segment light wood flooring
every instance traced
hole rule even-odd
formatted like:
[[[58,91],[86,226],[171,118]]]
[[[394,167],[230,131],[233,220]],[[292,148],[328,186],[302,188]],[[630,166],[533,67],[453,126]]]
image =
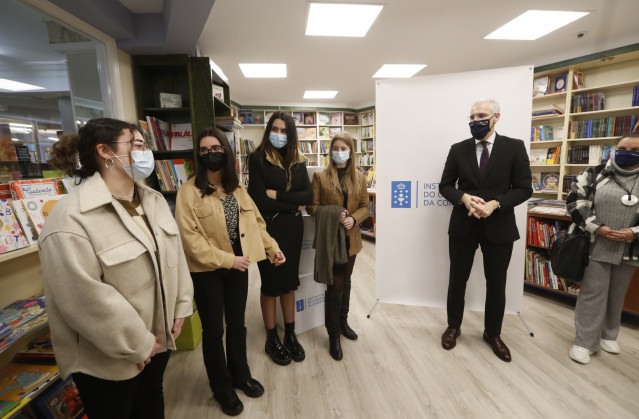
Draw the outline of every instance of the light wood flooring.
[[[238,392],[244,404],[244,411],[238,418],[613,418],[639,418],[639,328],[633,319],[623,324],[618,341],[623,349],[620,355],[612,355],[604,352],[593,355],[589,365],[576,364],[568,356],[574,334],[573,307],[568,303],[526,291],[524,298],[524,317],[536,336],[530,337],[517,315],[506,315],[501,336],[509,346],[513,357],[511,364],[500,361],[482,339],[483,313],[466,312],[457,347],[450,351],[441,349],[440,337],[446,325],[445,309],[379,303],[369,320],[366,316],[375,302],[375,244],[365,240],[363,251],[358,256],[354,271],[350,323],[359,336],[357,341],[342,340],[344,360],[336,362],[328,354],[328,338],[323,326],[298,335],[307,355],[305,361],[285,366],[275,365],[264,352],[265,334],[259,307],[259,276],[256,266],[252,265],[246,320],[248,331],[248,360],[253,376],[264,385],[266,392],[261,398],[251,399]],[[173,353],[164,378],[167,418],[195,418],[200,419],[225,417],[210,392],[199,345],[194,351],[180,351]]]

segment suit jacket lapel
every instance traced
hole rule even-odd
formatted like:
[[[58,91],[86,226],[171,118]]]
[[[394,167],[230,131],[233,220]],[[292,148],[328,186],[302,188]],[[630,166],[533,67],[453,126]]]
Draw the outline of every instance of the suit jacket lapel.
[[[494,165],[498,162],[501,157],[503,150],[503,143],[500,135],[496,134],[490,155],[486,172],[487,177]]]
[[[475,178],[480,179],[480,175],[478,162],[477,157],[476,143],[474,138],[468,140],[467,146],[465,150],[465,153],[468,159],[469,167],[471,167],[473,171]]]

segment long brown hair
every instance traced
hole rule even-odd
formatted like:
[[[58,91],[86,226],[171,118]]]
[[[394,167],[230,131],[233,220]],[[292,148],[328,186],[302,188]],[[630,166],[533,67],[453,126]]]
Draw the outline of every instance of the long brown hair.
[[[200,133],[197,140],[197,147],[199,152],[200,143],[202,139],[209,136],[217,138],[225,149],[226,163],[222,170],[222,186],[227,194],[231,193],[239,186],[239,180],[236,171],[235,157],[234,152],[225,134],[219,129],[212,127]],[[209,184],[206,165],[204,163],[198,152],[196,152],[197,159],[195,179],[194,183],[202,191],[202,197],[212,194],[215,190]]]
[[[329,176],[334,187],[341,186],[341,189],[350,195],[355,195],[360,192],[361,184],[358,180],[359,172],[359,165],[355,158],[354,141],[350,134],[342,131],[335,134],[332,138],[329,146],[327,159],[328,163],[326,170],[327,176]],[[338,140],[343,141],[349,148],[349,159],[346,168],[346,172],[340,184],[337,174],[337,169],[332,158],[332,153],[333,145]]]

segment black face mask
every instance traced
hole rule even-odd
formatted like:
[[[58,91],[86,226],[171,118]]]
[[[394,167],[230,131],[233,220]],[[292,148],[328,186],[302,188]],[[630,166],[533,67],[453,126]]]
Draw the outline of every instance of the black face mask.
[[[211,153],[208,153],[205,155],[200,156],[206,168],[214,172],[220,170],[225,166],[226,162],[226,157],[225,153],[221,152],[215,152]]]
[[[472,121],[469,123],[471,134],[474,138],[478,140],[482,140],[491,130],[490,123],[491,116],[490,118],[476,121]]]

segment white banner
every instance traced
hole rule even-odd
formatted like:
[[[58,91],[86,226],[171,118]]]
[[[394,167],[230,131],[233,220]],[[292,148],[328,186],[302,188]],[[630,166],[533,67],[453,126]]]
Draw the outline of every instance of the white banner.
[[[376,153],[377,157],[376,250],[376,294],[381,302],[438,307],[446,307],[449,272],[448,236],[447,231],[452,208],[450,203],[439,194],[438,187],[447,155],[452,144],[471,137],[467,118],[475,101],[481,98],[494,99],[501,104],[501,117],[496,126],[497,133],[524,140],[528,148],[531,128],[533,66],[509,68],[421,77],[411,79],[378,81],[376,88]],[[523,292],[526,203],[516,207],[516,217],[521,239],[515,242],[508,274],[506,312],[512,314],[521,311]],[[484,311],[485,283],[481,250],[478,248],[466,293],[466,309]]]

